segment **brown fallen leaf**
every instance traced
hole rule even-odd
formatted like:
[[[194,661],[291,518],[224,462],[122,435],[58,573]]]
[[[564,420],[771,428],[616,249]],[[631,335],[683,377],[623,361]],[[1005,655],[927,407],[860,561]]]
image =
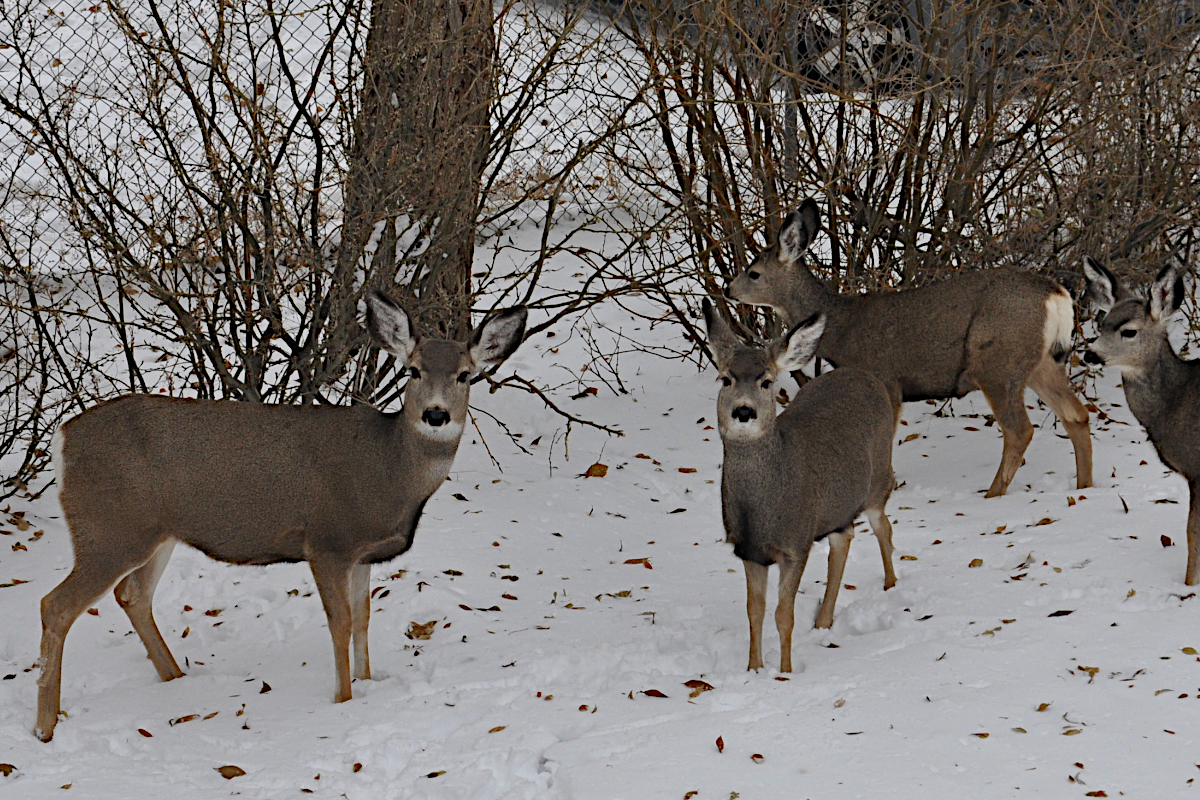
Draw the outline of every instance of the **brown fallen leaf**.
[[[652,460],[652,457],[643,453],[639,453],[634,456],[638,459]]]
[[[606,476],[608,469],[607,465],[597,462],[589,467],[584,474],[584,477],[591,478],[602,478]]]
[[[140,733],[143,737],[152,738],[153,734],[144,729],[140,728],[136,730]]]
[[[217,617],[222,613],[222,609],[211,609],[204,612],[205,616],[213,617]]]
[[[460,493],[453,493],[452,495],[455,499],[466,502],[469,501],[467,497]]]
[[[352,771],[355,773],[360,772],[363,766],[362,763],[356,762],[353,766]]]
[[[234,765],[226,765],[214,769],[219,772],[223,778],[228,780],[245,775],[247,773],[242,769]]]
[[[1082,732],[1081,729],[1069,729],[1065,731],[1064,730],[1063,735],[1066,736],[1076,735]]]
[[[628,559],[623,563],[628,564],[639,564],[643,565],[646,569],[653,569],[648,557],[644,557],[640,558],[634,558]]]
[[[681,473],[687,474],[696,473],[698,469],[692,468],[680,468],[677,470]]]
[[[650,697],[661,698],[667,699],[669,697],[657,689],[649,689],[651,690],[640,691],[639,693]]]
[[[265,681],[263,681],[259,693],[262,694],[268,693],[272,691],[272,687]]]
[[[1048,615],[1048,617],[1059,617],[1066,616],[1072,614],[1075,610],[1056,610]]]
[[[203,717],[203,720],[209,720],[217,716],[219,712],[215,711],[208,714]]]
[[[508,726],[502,725],[491,728],[488,732],[490,734],[496,733],[505,729]]]
[[[459,608],[463,609],[464,610],[469,611],[474,610],[470,606],[463,604],[459,604]]]
[[[1173,546],[1173,540],[1169,536],[1165,535],[1160,535],[1160,542],[1164,548]]]
[[[1197,655],[1197,650],[1192,647],[1185,647],[1181,649],[1182,653],[1189,655]]]
[[[900,444],[906,443],[917,439],[920,437],[920,433],[912,433],[907,436],[902,440],[901,440]]]
[[[199,714],[189,714],[169,721],[169,726],[185,723],[199,718]]]
[[[764,758],[761,754],[756,753],[749,756],[754,763],[759,764],[763,763]]]
[[[446,771],[442,770],[429,773],[424,777],[431,779],[438,777],[445,774]]]
[[[505,593],[507,594],[502,594],[502,598],[508,600],[512,600],[514,601],[518,599],[516,596],[509,594]]]
[[[1052,703],[1048,702],[1043,702],[1037,707],[1036,711],[1040,712],[1044,712],[1050,707]]]
[[[1068,506],[1071,507],[1075,506],[1077,502],[1074,497],[1067,496],[1069,497],[1067,497]]]
[[[906,561],[915,561],[919,559],[915,556],[907,555],[901,555],[899,560]]]
[[[984,562],[981,558],[973,558],[969,564],[969,568],[977,568],[982,567]]]
[[[985,732],[975,733],[971,734],[971,735],[981,739],[985,739],[989,737],[990,734]]]
[[[683,800],[689,800],[699,794],[698,790],[690,790],[683,796]]]
[[[691,689],[690,697],[694,698],[707,691],[711,691],[715,688],[706,682],[698,679],[687,680],[683,685]]]
[[[6,778],[18,769],[14,765],[7,763],[0,763],[0,773]]]
[[[87,614],[94,616],[99,616],[99,610],[95,608],[91,608],[87,609]]]
[[[1040,520],[1033,525],[1036,526],[1042,526],[1052,524],[1055,520],[1047,517]]]
[[[724,748],[724,744],[722,736],[718,736],[715,742],[717,748],[719,753],[723,753]]]
[[[429,640],[436,626],[437,620],[432,620],[423,624],[416,623],[415,621],[410,622],[409,629],[405,632],[405,636],[411,640]]]
[[[1098,797],[1105,798],[1109,796],[1102,790],[1096,790],[1085,793],[1085,796],[1090,797]]]

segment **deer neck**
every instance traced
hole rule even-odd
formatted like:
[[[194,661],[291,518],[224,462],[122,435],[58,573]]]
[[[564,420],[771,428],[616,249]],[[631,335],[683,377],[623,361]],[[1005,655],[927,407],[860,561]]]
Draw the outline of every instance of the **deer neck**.
[[[1165,335],[1159,344],[1154,357],[1144,368],[1122,368],[1122,381],[1129,406],[1134,415],[1147,429],[1153,439],[1156,433],[1158,419],[1174,407],[1178,396],[1188,382],[1188,364],[1173,351]]]
[[[828,289],[811,271],[805,264],[799,264],[794,267],[795,280],[789,282],[783,302],[780,309],[785,327],[791,328],[816,313],[828,314],[839,305],[840,297]]]

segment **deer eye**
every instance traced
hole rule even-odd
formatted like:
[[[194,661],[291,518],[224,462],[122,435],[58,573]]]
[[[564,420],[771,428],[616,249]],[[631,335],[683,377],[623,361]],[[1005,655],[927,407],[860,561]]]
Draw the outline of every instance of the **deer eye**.
[[[731,386],[732,382],[730,378],[726,376],[721,376],[720,379],[722,385],[726,387]]]
[[[1135,329],[1125,328],[1120,331],[1120,335],[1124,338],[1129,339],[1134,338],[1137,334],[1139,330]]]
[[[408,370],[411,379],[420,379],[421,375],[420,371],[414,367],[410,367]]]
[[[769,379],[762,381],[761,387],[764,389],[769,389],[773,382]]]
[[[747,274],[751,280],[758,280],[761,276],[759,272],[755,271],[749,271]]]
[[[457,377],[457,381],[460,383],[466,383],[469,378],[469,373],[466,371],[462,371]]]

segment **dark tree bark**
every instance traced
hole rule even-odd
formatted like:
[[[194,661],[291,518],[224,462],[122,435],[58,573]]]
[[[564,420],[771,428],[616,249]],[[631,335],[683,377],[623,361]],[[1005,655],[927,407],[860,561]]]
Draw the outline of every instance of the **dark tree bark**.
[[[368,284],[382,286],[396,294],[422,331],[460,339],[470,328],[470,279],[480,182],[489,146],[489,108],[493,83],[492,4],[483,0],[375,0],[364,60],[364,83],[357,116],[345,195],[343,236],[337,258],[337,286],[352,287],[356,272],[365,267]],[[341,309],[331,309],[331,316],[355,313],[355,298],[346,296]],[[332,321],[334,330],[355,328]]]

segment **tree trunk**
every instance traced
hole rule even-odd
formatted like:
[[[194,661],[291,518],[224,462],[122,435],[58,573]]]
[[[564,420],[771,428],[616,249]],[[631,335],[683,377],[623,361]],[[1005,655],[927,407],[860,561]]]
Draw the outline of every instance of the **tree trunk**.
[[[340,314],[354,316],[356,299],[349,290],[359,269],[366,269],[366,284],[384,287],[398,297],[421,332],[462,339],[470,329],[470,278],[481,175],[487,158],[494,47],[491,3],[481,0],[375,0],[364,60],[364,81],[355,126],[345,195],[343,235],[336,262],[337,286],[346,287],[341,309],[330,308],[330,321]]]

